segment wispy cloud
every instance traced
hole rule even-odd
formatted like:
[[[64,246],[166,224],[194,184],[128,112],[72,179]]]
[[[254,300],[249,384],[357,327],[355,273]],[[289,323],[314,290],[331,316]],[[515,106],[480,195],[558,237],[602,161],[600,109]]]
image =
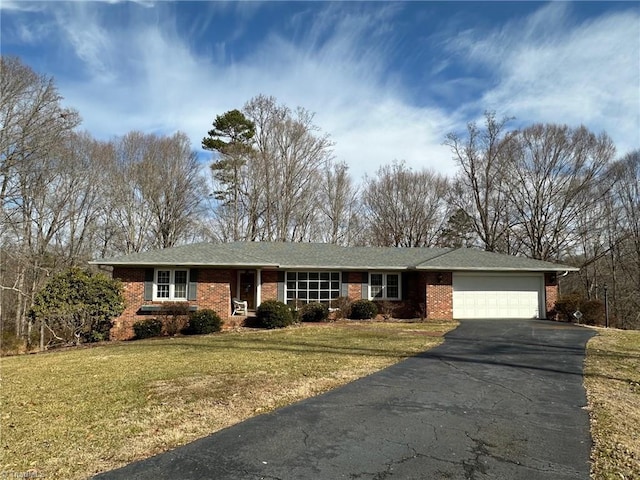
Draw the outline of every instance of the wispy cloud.
[[[38,2],[28,2],[16,0],[3,0],[0,4],[0,10],[8,11],[27,12],[31,12],[42,11],[46,9],[46,5]]]
[[[63,8],[55,8],[51,10],[55,16],[60,33],[64,36],[77,56],[85,65],[92,77],[106,83],[114,78],[115,74],[114,69],[115,59],[118,55],[113,48],[113,35],[101,22],[100,9],[96,9],[94,5],[82,2],[75,2],[68,4]],[[120,55],[127,54],[120,51]]]
[[[395,159],[405,160],[416,169],[427,165],[450,173],[454,168],[441,144],[448,121],[433,122],[444,113],[415,107],[400,100],[399,86],[385,81],[385,21],[394,15],[394,8],[382,8],[373,12],[345,15],[333,6],[314,14],[313,28],[294,40],[278,33],[271,33],[244,58],[236,59],[203,56],[196,53],[188,38],[180,37],[175,30],[159,22],[133,20],[125,31],[108,32],[100,15],[75,6],[57,14],[59,27],[90,77],[90,81],[65,80],[61,87],[68,103],[79,109],[84,118],[84,127],[104,138],[122,134],[132,129],[161,132],[185,131],[197,148],[215,116],[229,109],[241,107],[247,100],[260,93],[271,95],[291,107],[301,106],[316,113],[316,122],[335,142],[335,157],[350,164],[353,174],[358,178]]]
[[[151,7],[133,4],[55,3],[40,19],[41,32],[33,30],[33,43],[44,36],[57,47],[50,55],[65,55],[65,69],[41,73],[54,74],[67,104],[78,109],[85,120],[83,126],[101,139],[135,130],[163,133],[186,132],[197,149],[216,115],[241,106],[256,94],[272,95],[290,107],[301,106],[316,113],[316,124],[335,141],[335,157],[349,164],[356,179],[397,158],[415,168],[430,167],[449,174],[455,170],[450,153],[441,144],[447,132],[460,129],[487,109],[495,109],[499,114],[514,115],[523,122],[544,121],[586,125],[593,130],[607,129],[622,150],[640,146],[639,134],[638,10],[607,14],[582,23],[573,23],[571,7],[554,3],[525,18],[513,20],[491,30],[476,28],[443,33],[425,33],[410,51],[398,25],[406,4],[380,4],[373,8],[361,3],[301,4],[274,29],[265,29],[259,34],[250,29],[256,19],[261,27],[280,4],[196,3],[198,13],[188,25],[178,23],[176,12],[180,4],[159,2]],[[420,74],[408,79],[405,71],[394,71],[404,61],[411,66],[429,61]],[[449,49],[437,57],[438,48],[425,49],[424,42],[434,38]],[[212,25],[231,18],[235,19],[222,35]],[[113,9],[118,9],[120,18],[113,18]],[[57,68],[56,58],[48,65]],[[434,85],[415,87],[422,82]]]
[[[479,100],[464,107],[491,109],[517,116],[518,120],[527,123],[534,121],[585,125],[596,132],[605,131],[612,135],[621,153],[640,146],[640,15],[638,9],[608,14],[575,25],[571,19],[571,4],[552,3],[525,19],[510,22],[502,28],[484,35],[478,32],[469,32],[456,46],[470,62],[478,62],[482,68],[492,70],[496,85],[486,91]]]

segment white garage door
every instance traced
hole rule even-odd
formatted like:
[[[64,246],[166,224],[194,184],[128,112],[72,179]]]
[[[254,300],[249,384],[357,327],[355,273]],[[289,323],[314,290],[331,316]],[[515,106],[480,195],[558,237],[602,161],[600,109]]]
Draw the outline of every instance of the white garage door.
[[[544,300],[544,286],[542,274],[520,275],[504,275],[453,273],[453,314],[455,318],[540,318],[541,306]]]

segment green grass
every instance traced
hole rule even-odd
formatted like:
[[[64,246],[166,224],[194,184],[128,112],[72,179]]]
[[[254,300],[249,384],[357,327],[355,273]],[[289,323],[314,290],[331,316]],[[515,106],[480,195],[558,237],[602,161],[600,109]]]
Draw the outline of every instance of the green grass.
[[[328,390],[397,362],[406,357],[441,343],[443,334],[455,327],[455,323],[397,323],[351,322],[267,331],[245,331],[197,337],[182,337],[121,343],[1,359],[0,472],[30,473],[48,478],[78,479],[87,477],[178,446],[253,416]]]
[[[102,346],[4,358],[0,359],[0,472],[13,475],[28,472],[48,478],[79,479],[173,448],[253,416],[328,390],[380,369],[413,354],[439,344],[443,333],[455,327],[456,323],[393,323],[353,322],[265,331],[245,331],[198,337],[183,337],[108,344]],[[594,444],[592,452],[592,479],[626,480],[640,478],[640,332],[598,329],[599,335],[588,342],[585,366],[585,378]]]
[[[593,440],[591,477],[595,480],[628,480],[640,478],[640,331],[627,331],[598,328],[598,335],[590,340],[587,345],[587,355],[585,363],[585,380],[591,420],[591,429]]]

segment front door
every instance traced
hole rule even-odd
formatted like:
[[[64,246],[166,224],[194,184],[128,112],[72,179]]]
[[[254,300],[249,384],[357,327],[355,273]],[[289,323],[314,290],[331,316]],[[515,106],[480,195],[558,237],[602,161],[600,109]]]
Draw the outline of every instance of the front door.
[[[255,272],[240,272],[240,289],[239,296],[240,300],[247,301],[248,307],[250,309],[255,309]]]

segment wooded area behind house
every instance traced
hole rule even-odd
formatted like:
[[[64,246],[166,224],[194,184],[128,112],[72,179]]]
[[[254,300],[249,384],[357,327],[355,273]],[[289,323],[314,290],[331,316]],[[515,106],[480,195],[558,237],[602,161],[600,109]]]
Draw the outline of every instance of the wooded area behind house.
[[[350,176],[347,162],[361,162],[367,159],[333,159],[331,139],[314,124],[313,114],[300,107],[292,109],[263,94],[252,98],[242,109],[218,114],[201,146],[213,151],[212,160],[201,161],[186,135],[179,132],[167,136],[134,132],[104,142],[81,130],[80,113],[64,106],[52,78],[38,74],[16,57],[2,57],[0,87],[0,317],[4,342],[29,337],[31,325],[27,315],[35,296],[51,275],[73,266],[86,266],[87,260],[200,241],[228,242],[237,240],[335,243],[345,245],[472,247],[579,266],[581,272],[561,278],[562,293],[576,291],[588,299],[602,299],[606,283],[613,325],[640,329],[640,151],[617,152],[609,136],[578,126],[536,124],[517,130],[509,128],[510,120],[488,112],[481,124],[471,123],[464,132],[453,132],[444,139],[459,167],[454,179],[428,169],[415,171],[393,158],[372,175],[356,180]]]

